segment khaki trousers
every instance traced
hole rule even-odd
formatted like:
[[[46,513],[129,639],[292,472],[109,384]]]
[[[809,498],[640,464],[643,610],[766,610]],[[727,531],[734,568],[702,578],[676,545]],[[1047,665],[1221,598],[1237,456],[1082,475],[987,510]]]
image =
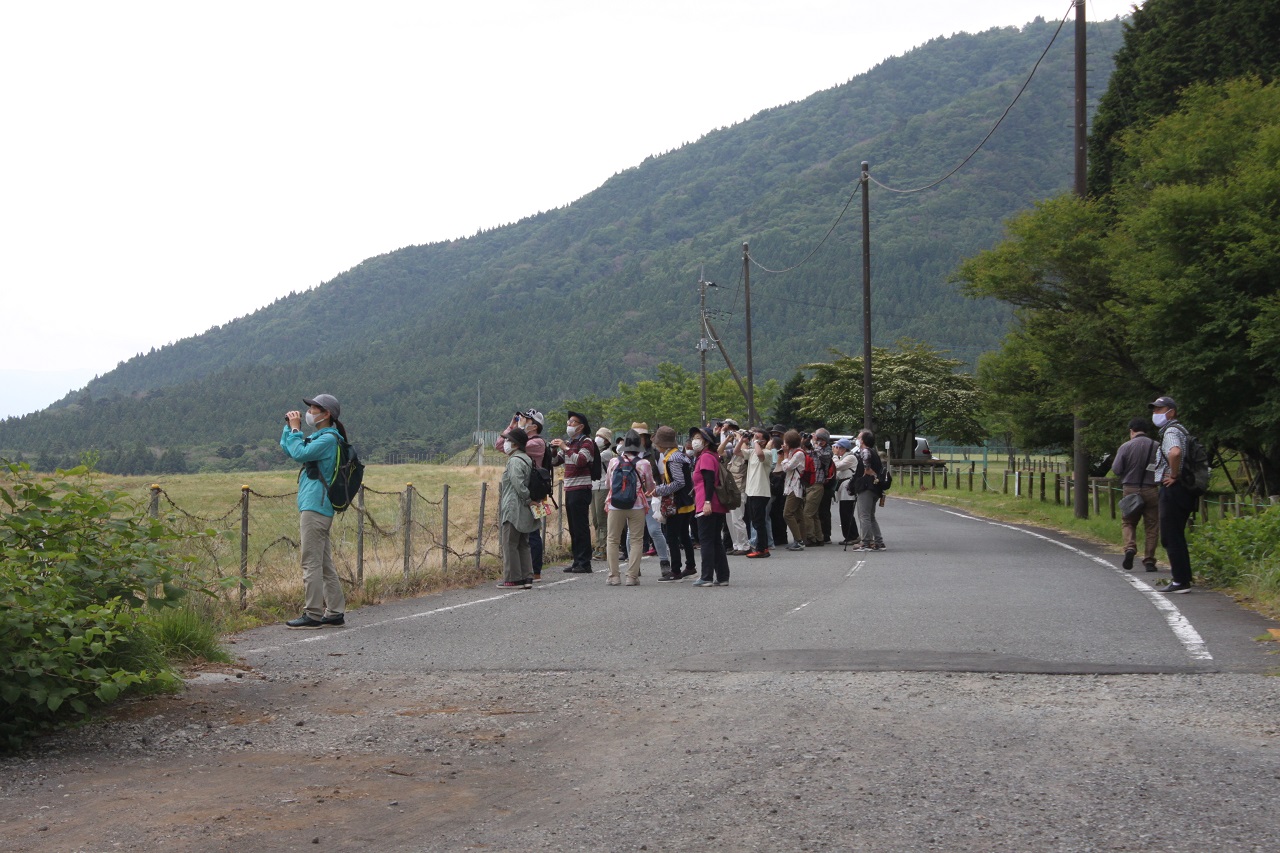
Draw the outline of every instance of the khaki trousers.
[[[329,533],[334,518],[312,511],[302,511],[300,515],[300,545],[304,590],[304,613],[317,621],[325,616],[343,614],[345,610],[345,600],[343,588],[332,559]]]
[[[607,513],[607,541],[606,556],[608,564],[608,577],[617,580],[620,576],[620,554],[623,531],[627,529],[628,541],[628,554],[627,577],[636,580],[640,574],[640,562],[643,555],[643,535],[645,524],[645,511],[642,506],[626,510],[614,509]]]
[[[1140,518],[1143,524],[1145,537],[1143,554],[1144,560],[1154,561],[1159,531],[1159,515],[1158,486],[1141,486],[1123,485],[1123,495],[1141,493],[1143,500],[1143,507],[1140,513],[1131,517],[1122,519],[1123,550],[1136,552],[1136,528]]]

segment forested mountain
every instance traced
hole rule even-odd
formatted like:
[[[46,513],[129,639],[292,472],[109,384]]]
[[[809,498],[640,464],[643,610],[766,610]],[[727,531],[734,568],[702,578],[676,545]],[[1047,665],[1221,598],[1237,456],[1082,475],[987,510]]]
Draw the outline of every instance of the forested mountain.
[[[742,243],[750,243],[756,376],[786,380],[800,364],[861,347],[860,200],[854,199],[839,226],[811,259],[789,273],[764,272],[794,265],[814,250],[854,194],[863,159],[879,184],[898,189],[917,188],[946,174],[978,145],[1016,94],[1059,25],[1039,20],[1026,26],[936,39],[842,85],[772,109],[619,173],[571,205],[461,240],[411,247],[369,259],[313,290],[283,298],[248,316],[126,362],[46,411],[0,422],[0,453],[33,455],[145,443],[153,449],[272,441],[284,411],[304,395],[327,391],[343,400],[344,420],[372,459],[391,446],[441,450],[465,443],[476,422],[477,395],[485,427],[503,424],[514,406],[556,407],[562,400],[615,390],[618,382],[646,378],[664,360],[696,369],[698,274],[718,283],[707,299],[726,351],[743,366]],[[1070,186],[1072,165],[1072,44],[1067,27],[998,131],[961,171],[935,188],[907,194],[871,186],[874,343],[885,345],[905,336],[935,345],[970,363],[999,345],[1010,311],[994,301],[966,300],[947,280],[961,259],[998,242],[1006,217]],[[1095,93],[1105,89],[1122,24],[1090,24],[1090,85]]]

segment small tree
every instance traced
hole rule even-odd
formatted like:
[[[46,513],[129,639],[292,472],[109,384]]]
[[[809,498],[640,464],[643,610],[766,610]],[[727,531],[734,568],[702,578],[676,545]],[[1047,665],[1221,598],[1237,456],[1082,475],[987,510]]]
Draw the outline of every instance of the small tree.
[[[957,360],[945,358],[936,350],[922,343],[899,341],[897,352],[876,347],[872,353],[873,421],[880,438],[888,436],[897,455],[914,457],[915,436],[923,432],[960,443],[978,443],[986,436],[980,418],[979,394],[972,375],[955,372],[964,364]],[[799,410],[803,415],[820,419],[829,425],[851,427],[862,422],[863,398],[863,358],[838,354],[832,362],[805,365],[815,373],[806,383]]]

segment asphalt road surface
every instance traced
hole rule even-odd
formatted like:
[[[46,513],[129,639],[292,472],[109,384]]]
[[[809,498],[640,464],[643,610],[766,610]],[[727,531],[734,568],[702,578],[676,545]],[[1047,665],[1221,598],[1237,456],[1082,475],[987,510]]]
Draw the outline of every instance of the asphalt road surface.
[[[550,566],[535,590],[510,592],[487,587],[387,605],[349,615],[346,629],[295,633],[274,625],[242,636],[239,651],[251,664],[318,670],[345,670],[358,655],[362,666],[397,672],[452,670],[684,670],[747,671],[880,670],[1075,673],[1264,672],[1278,664],[1255,639],[1268,623],[1218,595],[1200,591],[1167,597],[1154,584],[1168,573],[1123,572],[1118,557],[1055,534],[979,519],[923,502],[892,500],[882,514],[889,550],[858,553],[830,545],[797,553],[776,549],[768,560],[732,558],[728,587],[693,588],[689,580],[676,584],[658,583],[656,559],[643,560],[639,587],[607,587],[603,568],[592,575],[563,574]]]

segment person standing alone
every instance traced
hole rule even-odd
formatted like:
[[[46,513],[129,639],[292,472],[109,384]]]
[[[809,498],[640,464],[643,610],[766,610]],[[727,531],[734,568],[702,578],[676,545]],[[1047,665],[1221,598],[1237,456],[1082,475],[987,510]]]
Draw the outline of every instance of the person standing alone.
[[[316,431],[306,438],[302,431],[303,414],[296,410],[287,412],[279,444],[290,458],[304,464],[298,475],[297,505],[299,512],[300,549],[304,591],[304,610],[300,616],[285,623],[289,629],[314,629],[343,626],[345,622],[345,595],[331,555],[330,530],[335,512],[328,496],[328,485],[338,473],[339,438],[346,440],[346,431],[339,419],[340,403],[333,395],[321,394],[303,401],[308,407],[305,422]]]

